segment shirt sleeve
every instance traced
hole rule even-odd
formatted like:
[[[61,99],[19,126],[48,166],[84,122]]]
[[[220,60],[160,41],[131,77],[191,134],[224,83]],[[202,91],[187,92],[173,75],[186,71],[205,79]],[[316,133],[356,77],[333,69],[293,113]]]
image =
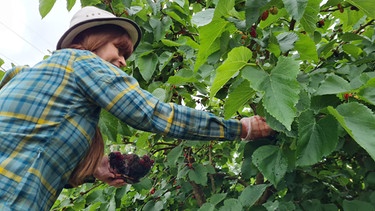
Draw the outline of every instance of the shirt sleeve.
[[[128,75],[120,69],[111,64],[106,62],[93,54],[88,54],[77,58],[73,65],[77,83],[81,90],[90,99],[104,109],[108,111],[128,125],[140,130],[162,134],[171,137],[192,140],[232,140],[239,139],[241,132],[241,124],[238,120],[232,119],[226,120],[210,113],[179,105],[172,103],[165,103],[160,101],[150,93],[140,88],[136,79]]]

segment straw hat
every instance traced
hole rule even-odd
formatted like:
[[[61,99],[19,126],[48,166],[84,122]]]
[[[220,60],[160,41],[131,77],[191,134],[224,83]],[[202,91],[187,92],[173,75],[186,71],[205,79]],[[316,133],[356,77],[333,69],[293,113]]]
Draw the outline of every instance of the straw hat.
[[[83,31],[89,28],[96,26],[108,24],[113,24],[121,27],[125,29],[130,36],[133,44],[133,49],[135,49],[139,43],[141,38],[141,31],[138,25],[133,21],[129,19],[125,18],[117,17],[111,13],[93,6],[87,6],[78,11],[72,18],[70,23],[70,27],[62,36],[58,42],[56,48],[57,50],[68,47],[76,36]]]

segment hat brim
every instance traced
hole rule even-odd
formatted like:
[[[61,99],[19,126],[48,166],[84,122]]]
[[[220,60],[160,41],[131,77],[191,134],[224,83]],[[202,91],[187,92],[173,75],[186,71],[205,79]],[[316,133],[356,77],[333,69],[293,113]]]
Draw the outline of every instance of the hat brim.
[[[57,50],[61,49],[66,48],[70,45],[75,37],[80,33],[85,30],[93,27],[102,25],[111,24],[119,26],[126,30],[130,37],[132,41],[133,45],[133,49],[136,49],[140,41],[141,37],[141,31],[139,27],[136,23],[129,19],[123,18],[116,17],[112,18],[100,18],[84,21],[77,24],[67,30],[62,36],[58,42],[56,48]]]

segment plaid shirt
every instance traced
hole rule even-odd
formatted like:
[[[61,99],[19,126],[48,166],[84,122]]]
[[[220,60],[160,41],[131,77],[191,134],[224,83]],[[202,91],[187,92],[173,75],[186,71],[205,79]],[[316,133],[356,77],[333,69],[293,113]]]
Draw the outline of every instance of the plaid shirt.
[[[240,122],[236,120],[224,120],[208,113],[182,106],[160,102],[149,93],[141,89],[136,80],[111,64],[104,61],[91,52],[81,50],[65,49],[54,52],[52,56],[32,67],[16,67],[7,71],[0,85],[0,210],[15,210],[19,209],[40,210],[47,210],[51,207],[66,183],[72,171],[88,149],[98,121],[101,108],[105,109],[127,124],[137,129],[153,132],[176,138],[200,140],[232,140],[239,139],[241,128]]]

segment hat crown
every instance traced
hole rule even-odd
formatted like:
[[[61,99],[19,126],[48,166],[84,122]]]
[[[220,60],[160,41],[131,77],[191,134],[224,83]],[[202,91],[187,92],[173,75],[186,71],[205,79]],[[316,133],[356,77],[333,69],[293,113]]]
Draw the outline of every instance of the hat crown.
[[[109,24],[114,25],[121,27],[128,33],[133,44],[133,50],[137,47],[140,41],[141,37],[141,30],[139,26],[133,21],[127,18],[117,17],[113,14],[105,10],[103,10],[93,6],[86,6],[74,14],[70,22],[70,26],[68,30],[64,33],[60,39],[57,44],[56,49],[67,48],[72,43],[74,38],[80,33],[87,29],[97,26]]]
[[[109,12],[98,8],[93,6],[87,6],[78,11],[72,18],[70,23],[70,27],[71,27],[82,22],[84,22],[90,20],[108,18],[115,18],[116,16]]]

